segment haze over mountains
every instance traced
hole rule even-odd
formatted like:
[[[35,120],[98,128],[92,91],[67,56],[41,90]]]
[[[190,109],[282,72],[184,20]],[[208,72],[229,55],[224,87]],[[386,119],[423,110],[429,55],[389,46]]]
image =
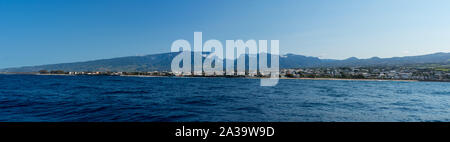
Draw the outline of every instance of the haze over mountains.
[[[133,56],[89,61],[81,62],[54,64],[36,66],[32,66],[13,68],[0,69],[0,72],[37,72],[41,70],[52,70],[75,71],[100,71],[129,72],[164,71],[170,71],[170,68],[172,60],[179,52],[172,52],[170,53],[166,53],[141,56]],[[440,53],[416,56],[397,57],[389,58],[381,58],[375,57],[367,59],[360,59],[353,57],[344,60],[324,59],[320,59],[316,57],[302,56],[304,55],[287,54],[280,57],[280,68],[294,68],[317,67],[342,67],[346,66],[350,67],[359,66],[378,66],[401,65],[413,64],[432,63],[439,63],[450,64],[450,53]]]

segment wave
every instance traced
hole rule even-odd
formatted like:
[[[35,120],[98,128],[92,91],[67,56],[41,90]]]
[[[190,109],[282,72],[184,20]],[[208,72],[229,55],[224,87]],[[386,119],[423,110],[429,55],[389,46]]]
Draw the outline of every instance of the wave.
[[[142,90],[132,91],[118,90],[116,91],[111,91],[103,92],[100,94],[106,95],[121,94],[148,94],[151,92]]]

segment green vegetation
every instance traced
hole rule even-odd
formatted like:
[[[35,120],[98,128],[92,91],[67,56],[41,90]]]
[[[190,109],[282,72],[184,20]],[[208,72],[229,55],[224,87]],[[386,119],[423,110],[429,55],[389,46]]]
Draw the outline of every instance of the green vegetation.
[[[450,72],[450,69],[442,68],[437,68],[439,69],[434,69],[438,71]]]
[[[48,74],[50,73],[46,70],[40,70],[39,73],[42,74]]]
[[[50,71],[51,74],[65,74],[65,72],[61,70],[58,70],[54,71]]]

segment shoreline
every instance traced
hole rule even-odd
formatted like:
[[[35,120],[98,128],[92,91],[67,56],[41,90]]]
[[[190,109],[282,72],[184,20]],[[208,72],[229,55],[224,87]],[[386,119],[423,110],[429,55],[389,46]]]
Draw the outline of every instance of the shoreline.
[[[418,80],[411,80],[393,79],[359,79],[341,78],[293,78],[281,77],[278,79],[289,79],[308,80],[333,80],[360,81],[392,81],[411,82],[450,82],[448,81],[436,81]],[[174,76],[172,77],[182,78],[230,78],[230,77],[220,76]],[[154,76],[136,75],[121,75],[119,76],[130,77],[170,77],[172,76]],[[252,79],[269,79],[271,78],[265,77],[231,77],[232,78]]]
[[[287,79],[308,80],[330,80],[351,81],[391,81],[412,82],[450,82],[450,81],[442,80],[413,80],[393,79],[361,79],[341,78],[295,78],[281,77],[278,79]],[[111,76],[132,77],[151,77],[149,78],[156,77],[165,77],[190,78],[233,78],[254,79],[270,79],[267,77],[236,77],[216,76],[160,76],[140,75],[85,75],[88,76]],[[50,75],[59,76],[80,76],[80,75],[60,74],[49,74],[29,73],[6,73],[2,72],[1,74],[9,75],[14,74],[19,75],[23,74],[24,75],[47,75],[52,76]]]
[[[288,78],[284,77],[279,79],[292,79],[309,80],[340,80],[357,81],[401,81],[414,82],[418,82],[421,80],[410,80],[394,79],[358,79],[342,78]],[[440,81],[443,82],[447,82],[445,81]]]
[[[168,76],[156,76],[142,75],[115,75],[113,76],[127,77],[150,77],[148,78],[157,77],[170,77]],[[114,75],[109,75],[112,76]],[[107,74],[106,76],[108,76]]]

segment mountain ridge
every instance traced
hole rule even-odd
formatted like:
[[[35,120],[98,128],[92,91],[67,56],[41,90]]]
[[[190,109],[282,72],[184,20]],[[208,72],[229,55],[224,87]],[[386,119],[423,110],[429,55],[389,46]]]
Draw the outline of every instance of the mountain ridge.
[[[42,65],[0,69],[0,72],[37,72],[40,70],[52,70],[75,71],[109,71],[132,72],[139,71],[137,72],[152,71],[170,71],[171,60],[180,53],[178,52],[170,52],[166,53],[162,53],[140,56],[131,56],[87,61],[67,63],[53,64]],[[280,56],[280,68],[330,67],[361,66],[378,66],[383,65],[387,66],[396,65],[419,64],[428,63],[441,63],[450,64],[450,53],[440,52],[424,55],[399,57],[383,58],[375,57],[364,59],[360,59],[353,57],[341,60],[333,59],[322,59],[315,57],[294,54],[290,53],[285,55]]]

